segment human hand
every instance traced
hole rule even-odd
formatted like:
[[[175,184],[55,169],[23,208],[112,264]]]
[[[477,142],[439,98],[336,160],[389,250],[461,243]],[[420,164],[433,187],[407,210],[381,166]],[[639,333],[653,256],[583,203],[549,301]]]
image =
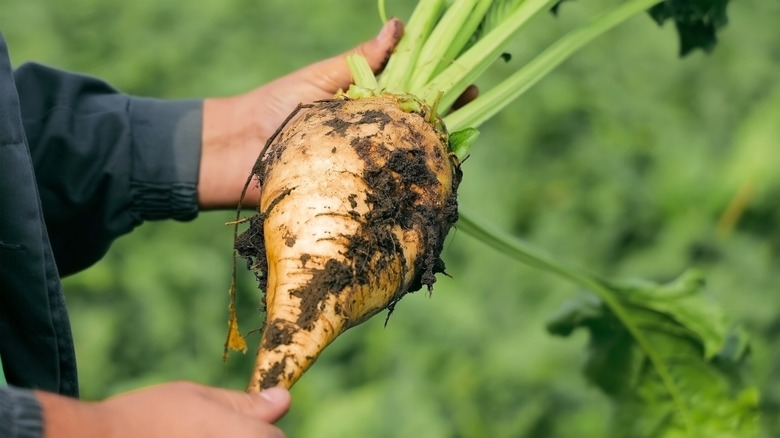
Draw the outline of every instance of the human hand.
[[[346,61],[346,55],[357,52],[365,56],[375,73],[382,68],[403,33],[403,24],[397,19],[391,19],[383,27],[377,37],[346,53],[310,65],[249,92],[236,97],[205,99],[203,112],[203,149],[201,159],[199,185],[199,204],[202,209],[235,208],[238,203],[241,191],[264,144],[299,103],[307,103],[332,97],[341,89],[347,89],[352,81]],[[256,206],[259,199],[259,189],[251,184],[244,200],[244,206]]]
[[[96,403],[83,402],[53,394],[42,392],[35,392],[43,408],[45,438],[91,437],[108,437],[112,438],[135,437],[155,438],[172,437],[204,438],[225,436],[233,438],[284,438],[283,432],[272,424],[286,413],[290,405],[290,393],[281,388],[272,388],[257,394],[252,394],[215,388],[187,382],[177,382],[152,387],[124,394]]]

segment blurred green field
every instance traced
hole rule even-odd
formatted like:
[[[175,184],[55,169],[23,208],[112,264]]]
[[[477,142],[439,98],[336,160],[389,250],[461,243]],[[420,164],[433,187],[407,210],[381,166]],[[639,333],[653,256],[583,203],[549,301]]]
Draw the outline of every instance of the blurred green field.
[[[741,0],[729,6],[731,20],[714,52],[679,59],[673,26],[658,27],[646,16],[637,17],[588,46],[482,128],[483,133],[464,168],[459,200],[464,210],[565,260],[608,276],[669,280],[692,265],[706,273],[708,290],[753,337],[754,375],[762,392],[767,436],[780,436],[780,209],[780,178],[772,166],[780,166],[780,2]],[[432,294],[418,292],[400,301],[385,329],[383,314],[339,338],[293,390],[294,407],[281,424],[290,437],[603,437],[610,413],[605,398],[585,382],[579,371],[587,338],[583,332],[566,339],[548,336],[543,325],[561,303],[580,291],[569,283],[518,264],[456,229],[450,234],[443,257],[452,278],[441,276]],[[168,98],[186,98],[239,93],[372,37],[381,24],[373,1],[240,0],[208,1],[5,0],[0,8],[0,28],[7,39],[15,66],[30,60],[102,77],[127,93]],[[231,388],[243,388],[251,367],[252,355],[233,354],[227,366],[220,360],[226,329],[232,237],[229,212],[203,214],[191,223],[148,223],[119,240],[101,263],[65,281],[79,360],[83,397],[95,399],[156,382],[185,379]],[[564,4],[558,17],[543,15],[511,46],[512,61],[497,63],[480,85],[487,86],[517,68],[568,29],[615,1],[583,0]],[[254,277],[242,270],[239,280],[240,320],[245,331],[262,326]],[[388,0],[390,14],[407,18],[413,0]],[[736,196],[745,206],[730,221],[726,213]]]

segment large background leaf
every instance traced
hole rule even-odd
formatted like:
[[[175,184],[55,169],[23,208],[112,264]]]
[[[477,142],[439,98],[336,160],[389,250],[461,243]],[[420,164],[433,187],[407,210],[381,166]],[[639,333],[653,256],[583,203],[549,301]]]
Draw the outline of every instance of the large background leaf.
[[[749,343],[743,333],[736,330],[730,334],[724,331],[725,315],[703,296],[698,273],[689,272],[670,285],[643,284],[641,290],[632,287],[611,287],[610,291],[624,309],[619,317],[595,295],[587,294],[566,302],[548,323],[548,332],[566,337],[579,328],[587,328],[590,337],[583,366],[587,378],[608,396],[612,405],[612,434],[618,437],[757,437],[759,432],[758,390],[749,378]],[[642,343],[634,341],[637,330],[646,341]],[[668,379],[662,377],[657,361],[661,362]],[[707,352],[717,345],[717,351]]]

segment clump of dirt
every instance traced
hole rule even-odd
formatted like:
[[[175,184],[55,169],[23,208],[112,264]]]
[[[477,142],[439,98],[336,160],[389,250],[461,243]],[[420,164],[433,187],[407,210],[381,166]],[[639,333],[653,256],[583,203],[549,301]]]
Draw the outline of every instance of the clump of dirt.
[[[293,335],[295,333],[296,329],[291,322],[280,319],[275,319],[268,324],[265,328],[266,334],[264,337],[264,348],[272,349],[280,345],[291,344]]]
[[[268,270],[268,263],[265,249],[263,224],[265,215],[259,213],[249,218],[249,228],[238,236],[235,241],[234,247],[238,255],[246,259],[247,263],[247,268],[253,272],[258,282],[258,288],[263,291],[266,291],[267,285],[267,278],[265,274]],[[261,309],[264,313],[266,309],[265,296],[262,298]]]
[[[306,330],[311,330],[318,319],[323,302],[332,295],[338,296],[345,288],[354,283],[354,275],[351,266],[331,258],[325,264],[323,269],[312,269],[312,279],[290,293],[301,300],[301,312],[296,322],[298,326]]]
[[[378,147],[373,138],[357,137],[350,143],[366,164],[363,176],[370,189],[366,196],[372,208],[365,216],[365,231],[355,236],[378,236],[383,244],[376,245],[384,252],[396,251],[398,242],[391,230],[397,223],[406,230],[416,228],[422,230],[425,250],[413,263],[417,276],[405,293],[419,290],[425,284],[430,292],[435,281],[435,274],[444,272],[445,265],[440,256],[445,238],[451,227],[458,219],[457,190],[462,174],[458,165],[453,165],[454,171],[451,193],[445,201],[443,208],[439,205],[438,196],[435,191],[439,184],[434,170],[430,168],[424,150]],[[378,123],[383,130],[388,123],[398,124],[392,129],[406,129],[411,144],[418,144],[423,141],[414,124],[405,118],[394,120],[384,113],[371,110],[362,114],[361,123]],[[408,113],[407,117],[425,117],[416,113]],[[380,238],[388,235],[392,238]]]
[[[262,385],[262,389],[270,388],[278,385],[280,379],[283,373],[285,368],[285,363],[288,357],[285,357],[283,361],[276,362],[268,371],[266,375],[263,376]]]

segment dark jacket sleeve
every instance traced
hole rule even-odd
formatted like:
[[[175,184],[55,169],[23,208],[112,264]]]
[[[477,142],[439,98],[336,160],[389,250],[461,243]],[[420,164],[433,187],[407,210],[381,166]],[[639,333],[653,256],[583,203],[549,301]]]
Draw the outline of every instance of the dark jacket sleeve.
[[[41,438],[43,435],[43,422],[41,408],[39,403],[32,391],[10,387],[0,387],[0,436],[7,438]]]
[[[68,73],[31,63],[22,66],[14,72],[22,113],[24,127],[31,151],[46,224],[60,274],[64,276],[86,268],[101,258],[115,238],[130,231],[145,220],[167,219],[188,220],[197,216],[197,184],[201,137],[202,100],[165,101],[127,96],[96,78]]]

